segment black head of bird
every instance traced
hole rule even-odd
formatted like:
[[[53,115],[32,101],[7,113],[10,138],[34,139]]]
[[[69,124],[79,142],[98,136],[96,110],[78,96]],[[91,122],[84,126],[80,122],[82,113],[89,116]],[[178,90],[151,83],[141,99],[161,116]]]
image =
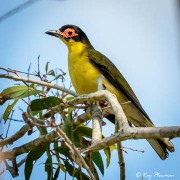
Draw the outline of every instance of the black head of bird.
[[[80,43],[86,44],[88,47],[92,47],[92,45],[91,45],[89,40],[85,33],[77,26],[68,24],[69,25],[65,25],[60,28],[61,29],[55,30],[51,30],[46,32],[46,34],[51,35],[57,37],[63,41],[68,47],[73,43],[75,46],[76,42],[77,44]]]

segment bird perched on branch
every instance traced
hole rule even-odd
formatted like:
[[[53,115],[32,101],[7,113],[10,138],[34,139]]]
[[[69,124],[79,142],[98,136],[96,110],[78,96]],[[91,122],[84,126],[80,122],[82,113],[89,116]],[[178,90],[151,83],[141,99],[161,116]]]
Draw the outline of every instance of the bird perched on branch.
[[[129,122],[131,122],[134,126],[139,127],[154,127],[154,125],[147,114],[144,110],[140,103],[135,94],[123,76],[112,62],[105,56],[96,50],[94,49],[85,33],[78,27],[74,25],[65,25],[57,30],[52,30],[45,33],[51,35],[57,37],[65,43],[68,48],[68,63],[69,71],[72,83],[74,87],[78,94],[86,94],[91,93],[97,91],[98,85],[97,81],[99,76],[104,75],[103,84],[104,88],[115,94],[117,96],[119,103],[123,104],[122,106],[125,113]],[[173,152],[174,150],[173,144],[166,137],[161,139],[148,139],[148,141],[153,148],[161,159],[166,159],[168,155],[168,151]],[[110,114],[105,117],[115,124],[115,119],[114,115]]]

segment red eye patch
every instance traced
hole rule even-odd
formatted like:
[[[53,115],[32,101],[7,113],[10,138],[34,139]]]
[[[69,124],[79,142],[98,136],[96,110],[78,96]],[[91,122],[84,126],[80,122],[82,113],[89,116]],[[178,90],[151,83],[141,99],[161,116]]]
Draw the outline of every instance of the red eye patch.
[[[75,31],[75,30],[71,28],[66,28],[68,29],[65,29],[62,33],[65,39],[66,38],[70,38],[78,36],[78,35]]]

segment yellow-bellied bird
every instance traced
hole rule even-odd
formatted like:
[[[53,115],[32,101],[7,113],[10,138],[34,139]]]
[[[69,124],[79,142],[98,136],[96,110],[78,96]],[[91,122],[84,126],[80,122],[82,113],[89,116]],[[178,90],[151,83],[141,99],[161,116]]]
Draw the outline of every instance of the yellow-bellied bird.
[[[123,109],[126,115],[129,122],[138,127],[154,127],[154,125],[147,114],[144,110],[140,103],[135,94],[123,76],[112,62],[105,56],[99,52],[94,49],[85,33],[78,27],[74,25],[65,25],[57,30],[52,30],[45,33],[57,37],[65,43],[68,48],[68,66],[71,79],[73,85],[78,94],[86,94],[91,93],[97,91],[97,80],[100,75],[104,76],[103,80],[103,84],[105,88],[116,95],[118,99],[119,103],[124,104]],[[148,139],[148,141],[153,148],[161,159],[165,159],[168,155],[168,150],[173,153],[174,149],[173,144],[166,137],[161,139]],[[115,119],[113,115],[109,115],[105,117],[114,123]],[[131,103],[124,103],[129,101]]]

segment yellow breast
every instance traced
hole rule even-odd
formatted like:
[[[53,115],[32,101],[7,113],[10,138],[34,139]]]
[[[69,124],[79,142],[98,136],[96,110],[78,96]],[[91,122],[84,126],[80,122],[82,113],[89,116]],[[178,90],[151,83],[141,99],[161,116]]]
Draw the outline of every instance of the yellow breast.
[[[68,62],[69,71],[72,83],[74,87],[78,94],[85,94],[97,91],[97,80],[100,74],[100,73],[89,61],[88,56],[86,52],[84,52],[79,54],[75,53],[69,53]]]

